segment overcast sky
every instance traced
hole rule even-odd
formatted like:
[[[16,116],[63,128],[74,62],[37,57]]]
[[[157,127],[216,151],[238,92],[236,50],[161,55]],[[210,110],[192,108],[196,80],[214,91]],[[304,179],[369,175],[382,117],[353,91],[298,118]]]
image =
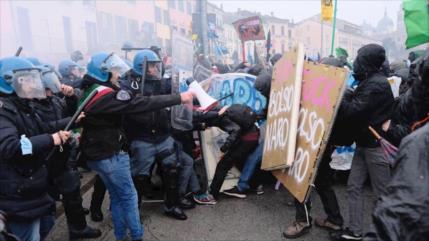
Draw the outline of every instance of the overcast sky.
[[[223,9],[229,12],[233,12],[240,8],[244,10],[255,11],[261,12],[263,14],[270,14],[272,11],[276,17],[292,19],[296,22],[319,13],[320,13],[321,0],[237,0],[210,0],[208,1],[219,6],[223,3]],[[386,0],[382,1],[378,0],[338,0],[338,8],[337,17],[359,25],[363,23],[364,20],[374,26],[383,16],[386,8],[388,15],[396,25],[398,11],[403,0]]]

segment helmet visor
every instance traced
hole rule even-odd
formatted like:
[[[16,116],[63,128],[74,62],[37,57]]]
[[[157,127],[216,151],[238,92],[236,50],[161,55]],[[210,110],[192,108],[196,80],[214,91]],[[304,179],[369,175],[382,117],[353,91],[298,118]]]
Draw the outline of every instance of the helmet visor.
[[[31,99],[35,98],[40,99],[46,98],[45,88],[44,87],[41,78],[39,69],[28,69],[26,70],[19,70],[14,72],[14,75],[12,85],[16,93],[20,98]]]
[[[118,73],[121,77],[125,75],[125,73],[129,71],[130,69],[130,67],[119,57],[115,54],[111,54],[105,61],[105,65],[107,69],[108,72],[114,72]]]
[[[162,77],[162,62],[147,62],[147,66],[145,78],[149,80],[160,80]]]
[[[56,94],[60,92],[61,90],[61,84],[59,79],[57,75],[52,71],[50,71],[42,73],[42,82],[44,86],[45,89],[48,89],[52,91],[52,93]]]

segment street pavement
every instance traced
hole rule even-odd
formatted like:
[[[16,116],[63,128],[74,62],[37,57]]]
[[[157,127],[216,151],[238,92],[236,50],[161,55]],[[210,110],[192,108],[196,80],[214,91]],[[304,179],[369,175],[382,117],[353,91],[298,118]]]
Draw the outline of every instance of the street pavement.
[[[261,195],[251,194],[245,199],[229,198],[223,195],[215,206],[198,206],[194,209],[185,211],[189,220],[180,221],[164,216],[162,212],[162,203],[144,203],[141,209],[141,215],[145,230],[144,241],[197,241],[201,240],[208,241],[271,241],[284,240],[282,233],[288,225],[294,221],[295,214],[292,197],[286,189],[282,188],[278,191],[273,190],[273,186],[264,186],[265,194]],[[103,230],[103,234],[100,238],[91,240],[114,241],[113,228],[110,215],[108,211],[108,197],[102,206],[105,217],[102,223],[94,223],[87,217],[88,223]],[[58,219],[54,229],[46,240],[51,241],[68,240],[66,221],[63,214]],[[303,241],[320,241],[329,240],[328,232],[314,226],[309,234],[294,240]],[[365,200],[364,204],[365,208],[364,218],[365,230],[369,227],[370,215],[374,199],[368,186],[364,193]],[[347,221],[348,217],[346,187],[342,184],[335,187],[343,216]],[[314,217],[325,215],[319,198],[314,190],[312,194],[313,206],[310,214]],[[84,206],[89,207],[91,190],[84,195]]]

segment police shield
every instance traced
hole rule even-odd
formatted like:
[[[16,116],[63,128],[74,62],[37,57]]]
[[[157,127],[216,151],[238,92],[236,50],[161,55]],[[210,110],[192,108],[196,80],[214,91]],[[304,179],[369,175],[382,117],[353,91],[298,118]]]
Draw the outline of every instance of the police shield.
[[[183,131],[188,131],[193,129],[192,120],[192,109],[193,107],[191,103],[190,105],[176,105],[171,108],[171,126],[175,129]],[[186,91],[188,87],[186,83],[185,76],[181,75],[179,71],[173,70],[171,78],[171,82],[172,94],[175,94]]]

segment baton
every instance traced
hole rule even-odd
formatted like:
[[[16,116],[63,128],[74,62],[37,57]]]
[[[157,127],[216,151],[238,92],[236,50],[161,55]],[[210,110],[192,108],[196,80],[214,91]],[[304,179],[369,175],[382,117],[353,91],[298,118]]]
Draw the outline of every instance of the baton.
[[[15,54],[16,57],[19,57],[20,54],[23,48],[24,47],[20,46]]]

